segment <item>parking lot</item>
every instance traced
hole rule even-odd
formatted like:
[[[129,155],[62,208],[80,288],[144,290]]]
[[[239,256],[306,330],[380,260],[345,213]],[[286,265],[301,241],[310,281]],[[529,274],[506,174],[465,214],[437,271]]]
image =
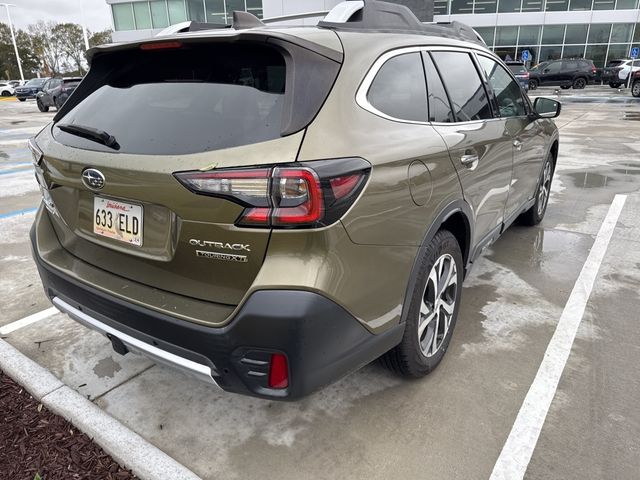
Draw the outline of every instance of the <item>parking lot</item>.
[[[514,424],[527,416],[519,414],[575,285],[584,269],[596,275],[592,290],[582,292],[585,307],[570,354],[544,423],[524,478],[533,479],[634,479],[640,470],[640,376],[636,373],[640,360],[640,100],[607,87],[589,87],[581,91],[540,88],[531,94],[546,95],[563,100],[562,115],[555,121],[560,129],[560,151],[549,208],[542,224],[533,228],[514,226],[484,252],[464,284],[462,308],[449,350],[441,365],[427,378],[411,381],[400,379],[375,363],[296,403],[279,403],[225,393],[133,354],[118,356],[107,339],[52,310],[26,327],[14,322],[52,307],[42,289],[30,252],[28,233],[40,198],[26,142],[56,114],[38,112],[34,102],[0,101],[0,336],[117,419],[205,479],[261,478],[288,479],[413,478],[485,479],[491,476]],[[625,201],[599,263],[585,266],[613,202]],[[531,444],[531,439],[515,438],[513,445]]]

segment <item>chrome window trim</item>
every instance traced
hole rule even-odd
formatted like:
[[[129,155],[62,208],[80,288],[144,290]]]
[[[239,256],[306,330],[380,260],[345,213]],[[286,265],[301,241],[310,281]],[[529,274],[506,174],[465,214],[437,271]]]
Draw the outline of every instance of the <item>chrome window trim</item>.
[[[388,51],[379,56],[372,65],[362,81],[356,92],[356,103],[362,108],[372,114],[391,121],[408,124],[421,125],[444,125],[471,124],[496,120],[505,120],[501,117],[495,117],[491,119],[486,119],[456,122],[447,122],[415,121],[398,118],[388,115],[374,107],[369,101],[367,97],[370,88],[377,74],[383,65],[390,59],[400,55],[411,53],[435,51],[448,51],[468,53],[474,56],[473,61],[475,61],[475,56],[476,52],[484,54],[490,58],[494,59],[491,54],[471,47],[443,46],[422,46],[402,47]]]

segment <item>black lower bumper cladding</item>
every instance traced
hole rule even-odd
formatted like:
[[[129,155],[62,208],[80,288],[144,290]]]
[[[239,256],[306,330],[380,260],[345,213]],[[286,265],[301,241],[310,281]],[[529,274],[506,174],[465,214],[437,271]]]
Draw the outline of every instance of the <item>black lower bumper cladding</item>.
[[[34,255],[46,293],[51,298],[57,297],[93,318],[125,334],[179,356],[211,367],[216,383],[225,390],[265,398],[293,400],[306,395],[369,363],[399,343],[403,335],[404,324],[400,324],[378,335],[372,334],[344,309],[329,299],[313,292],[290,290],[265,290],[254,292],[229,324],[220,328],[207,327],[166,315],[113,297],[67,276],[43,262],[37,252],[34,229],[31,233]],[[268,359],[272,353],[284,353],[288,359],[289,383],[287,389],[270,389],[267,381]]]

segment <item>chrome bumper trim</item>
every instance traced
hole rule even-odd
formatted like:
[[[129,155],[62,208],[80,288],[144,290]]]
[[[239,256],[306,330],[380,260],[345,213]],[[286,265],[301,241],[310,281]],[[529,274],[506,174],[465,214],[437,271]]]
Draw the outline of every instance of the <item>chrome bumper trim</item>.
[[[64,313],[68,314],[71,318],[87,327],[97,331],[105,335],[110,335],[120,340],[129,350],[143,355],[149,358],[154,362],[163,364],[179,370],[215,386],[220,388],[214,379],[212,369],[208,366],[185,358],[166,351],[142,341],[115,329],[77,309],[58,297],[53,297],[52,302],[54,306]]]

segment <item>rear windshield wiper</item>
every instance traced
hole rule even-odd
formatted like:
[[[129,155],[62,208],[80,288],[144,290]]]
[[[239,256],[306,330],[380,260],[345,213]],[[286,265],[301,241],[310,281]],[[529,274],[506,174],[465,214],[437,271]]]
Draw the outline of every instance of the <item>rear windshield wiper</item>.
[[[116,141],[115,137],[102,130],[86,126],[71,124],[57,124],[56,126],[62,131],[88,139],[104,145],[115,150],[119,150],[120,146]]]

